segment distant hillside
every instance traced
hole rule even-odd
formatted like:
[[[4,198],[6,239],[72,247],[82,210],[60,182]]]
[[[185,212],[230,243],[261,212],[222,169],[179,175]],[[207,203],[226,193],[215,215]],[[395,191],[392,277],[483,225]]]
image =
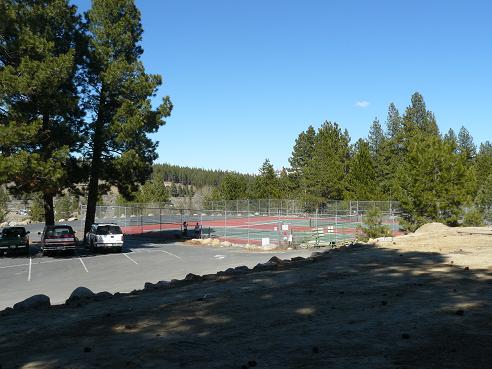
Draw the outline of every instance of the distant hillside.
[[[219,186],[225,176],[235,172],[219,170],[210,170],[192,167],[184,167],[176,165],[166,164],[154,164],[153,169],[153,174],[154,178],[158,178],[165,181],[188,186],[189,185],[197,188],[201,188],[207,186],[215,187]],[[250,175],[243,175],[247,177],[253,177]]]

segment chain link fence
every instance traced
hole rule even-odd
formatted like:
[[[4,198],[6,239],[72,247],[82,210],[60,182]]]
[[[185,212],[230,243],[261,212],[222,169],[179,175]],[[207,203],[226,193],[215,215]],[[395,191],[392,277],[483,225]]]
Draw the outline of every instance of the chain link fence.
[[[140,234],[158,230],[158,236],[169,239],[188,238],[215,239],[236,244],[268,245],[291,247],[324,246],[347,242],[356,239],[364,225],[364,215],[371,209],[377,208],[381,211],[383,223],[395,236],[399,229],[397,213],[397,203],[388,201],[380,202],[355,201],[351,202],[328,202],[324,207],[313,212],[300,211],[302,204],[293,200],[240,200],[231,202],[224,201],[212,203],[212,209],[177,209],[170,206],[161,206],[140,204],[128,206],[98,206],[96,210],[96,223],[110,222],[120,225],[126,234]],[[86,207],[81,205],[81,227],[85,220]]]

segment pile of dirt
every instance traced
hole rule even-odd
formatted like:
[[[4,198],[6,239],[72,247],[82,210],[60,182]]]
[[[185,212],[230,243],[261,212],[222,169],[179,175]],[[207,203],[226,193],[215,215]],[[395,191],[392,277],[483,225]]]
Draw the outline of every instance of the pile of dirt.
[[[407,251],[418,250],[418,251],[435,252],[446,254],[449,261],[453,263],[463,263],[480,268],[489,266],[489,261],[487,256],[492,245],[492,227],[449,227],[440,223],[429,223],[422,226],[414,233],[393,238],[389,237],[377,239],[373,242],[376,246]],[[463,261],[462,256],[465,254],[474,255]]]
[[[226,247],[230,247],[234,245],[230,242],[226,241],[221,241],[218,239],[207,238],[205,239],[193,239],[185,241],[185,244],[203,246],[207,246]]]
[[[444,233],[449,232],[452,228],[449,227],[441,223],[437,222],[431,222],[433,223],[428,223],[423,225],[416,230],[414,234],[421,235],[425,235],[439,233]]]

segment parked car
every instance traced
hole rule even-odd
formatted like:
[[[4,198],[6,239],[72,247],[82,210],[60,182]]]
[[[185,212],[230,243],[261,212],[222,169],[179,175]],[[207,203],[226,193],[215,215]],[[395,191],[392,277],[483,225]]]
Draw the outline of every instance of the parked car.
[[[120,227],[113,223],[103,223],[99,224],[95,223],[91,227],[89,231],[86,235],[86,241],[88,245],[90,250],[94,252],[98,249],[106,249],[110,248],[115,249],[119,252],[123,251],[122,250],[123,244],[123,233]]]
[[[41,235],[40,231],[41,236],[40,247],[44,255],[50,252],[66,251],[67,250],[71,251],[75,251],[77,246],[78,241],[75,235],[75,233],[71,226],[67,225],[51,225],[45,227]]]
[[[7,227],[3,228],[1,232],[0,245],[0,253],[16,250],[14,251],[22,251],[29,254],[29,238],[28,234],[31,233],[23,227]]]

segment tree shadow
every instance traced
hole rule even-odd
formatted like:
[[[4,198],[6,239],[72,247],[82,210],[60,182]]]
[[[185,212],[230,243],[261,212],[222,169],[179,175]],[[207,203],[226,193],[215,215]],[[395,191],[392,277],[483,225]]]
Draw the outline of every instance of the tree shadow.
[[[231,368],[492,368],[490,323],[492,316],[490,309],[492,273],[488,270],[468,270],[448,264],[442,254],[425,252],[400,252],[396,250],[371,247],[351,247],[328,252],[308,261],[299,260],[279,265],[271,270],[203,279],[197,282],[183,282],[175,288],[146,291],[74,307],[56,307],[47,310],[6,315],[0,318],[0,364],[6,367],[36,363],[40,367],[53,368],[71,366],[86,368],[98,367]],[[26,333],[19,321],[30,319],[31,332]]]

